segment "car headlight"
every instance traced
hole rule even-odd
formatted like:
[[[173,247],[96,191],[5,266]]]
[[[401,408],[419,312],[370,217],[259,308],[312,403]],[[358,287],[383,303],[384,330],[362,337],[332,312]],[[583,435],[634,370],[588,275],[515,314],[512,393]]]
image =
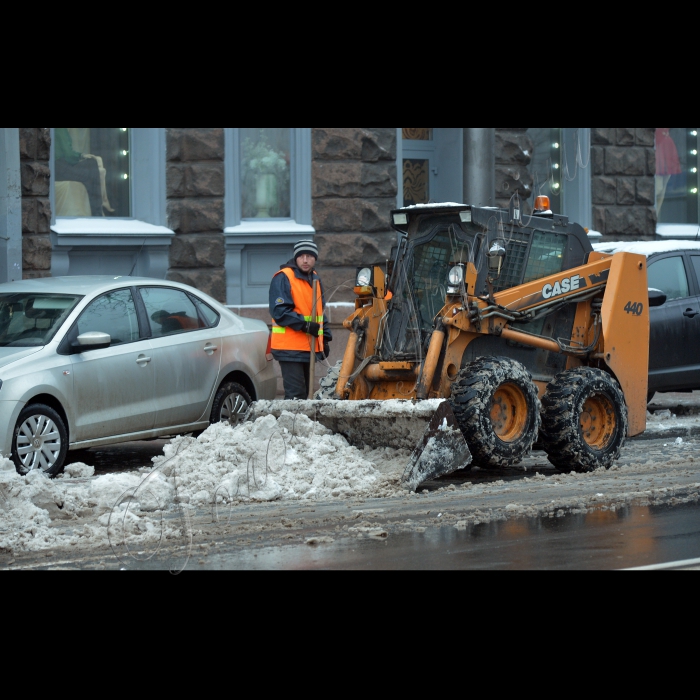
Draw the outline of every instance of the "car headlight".
[[[372,279],[372,273],[371,269],[367,268],[362,268],[358,274],[357,278],[357,282],[356,286],[363,287],[370,286]]]
[[[462,284],[464,280],[464,270],[462,266],[457,265],[452,268],[449,273],[448,278],[450,286],[456,287]]]

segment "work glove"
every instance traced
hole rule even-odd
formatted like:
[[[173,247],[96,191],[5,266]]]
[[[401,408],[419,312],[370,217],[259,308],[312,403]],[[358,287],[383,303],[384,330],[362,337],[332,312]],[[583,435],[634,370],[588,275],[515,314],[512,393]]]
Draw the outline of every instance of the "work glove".
[[[305,333],[314,337],[318,337],[319,332],[321,328],[320,324],[315,322],[307,322],[305,328]]]
[[[325,337],[324,336],[323,356],[325,360],[329,357],[330,353],[329,340]]]

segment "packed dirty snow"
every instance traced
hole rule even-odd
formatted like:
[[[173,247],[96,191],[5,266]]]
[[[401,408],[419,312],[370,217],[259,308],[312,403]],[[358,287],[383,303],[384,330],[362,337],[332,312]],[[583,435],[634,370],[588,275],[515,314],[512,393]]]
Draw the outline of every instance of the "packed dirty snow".
[[[155,464],[173,478],[179,502],[199,506],[211,503],[235,500],[269,501],[278,500],[325,500],[369,495],[383,497],[406,492],[398,483],[410,457],[410,451],[385,448],[361,450],[348,444],[345,438],[303,415],[283,412],[279,419],[269,415],[233,428],[223,424],[215,424],[198,438],[178,437],[165,447],[163,457],[153,459]]]
[[[61,477],[51,480],[38,471],[20,477],[11,461],[0,458],[0,551],[42,550],[61,545],[125,545],[163,542],[185,536],[178,528],[169,526],[176,519],[163,516],[177,511],[179,507],[210,507],[215,503],[250,501],[340,499],[361,496],[385,497],[406,492],[398,483],[410,456],[408,451],[385,448],[363,451],[349,445],[343,437],[302,415],[283,413],[279,419],[269,416],[233,428],[223,423],[213,425],[198,438],[178,437],[165,446],[164,455],[154,458],[152,469],[94,477],[94,467],[81,463],[68,465]],[[72,520],[80,520],[81,526],[62,530],[60,526]]]

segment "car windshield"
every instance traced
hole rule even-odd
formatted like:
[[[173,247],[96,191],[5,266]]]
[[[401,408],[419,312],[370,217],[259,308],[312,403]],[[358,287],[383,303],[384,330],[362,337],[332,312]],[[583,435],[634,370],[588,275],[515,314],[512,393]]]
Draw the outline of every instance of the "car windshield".
[[[21,293],[19,294],[0,294],[0,347],[37,347],[45,345],[51,340],[81,298],[76,296],[53,294]]]

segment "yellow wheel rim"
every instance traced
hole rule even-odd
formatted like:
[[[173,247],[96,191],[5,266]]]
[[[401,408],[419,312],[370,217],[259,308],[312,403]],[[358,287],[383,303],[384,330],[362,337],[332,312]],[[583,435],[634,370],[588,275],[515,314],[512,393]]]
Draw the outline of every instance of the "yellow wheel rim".
[[[602,450],[609,446],[614,436],[617,425],[617,419],[612,401],[603,395],[595,395],[588,398],[585,403],[580,418],[580,422],[583,438],[587,445],[597,450]]]
[[[520,438],[525,433],[528,422],[528,409],[526,397],[521,389],[516,384],[502,384],[494,394],[490,415],[492,426],[498,438],[504,442],[512,442]]]

